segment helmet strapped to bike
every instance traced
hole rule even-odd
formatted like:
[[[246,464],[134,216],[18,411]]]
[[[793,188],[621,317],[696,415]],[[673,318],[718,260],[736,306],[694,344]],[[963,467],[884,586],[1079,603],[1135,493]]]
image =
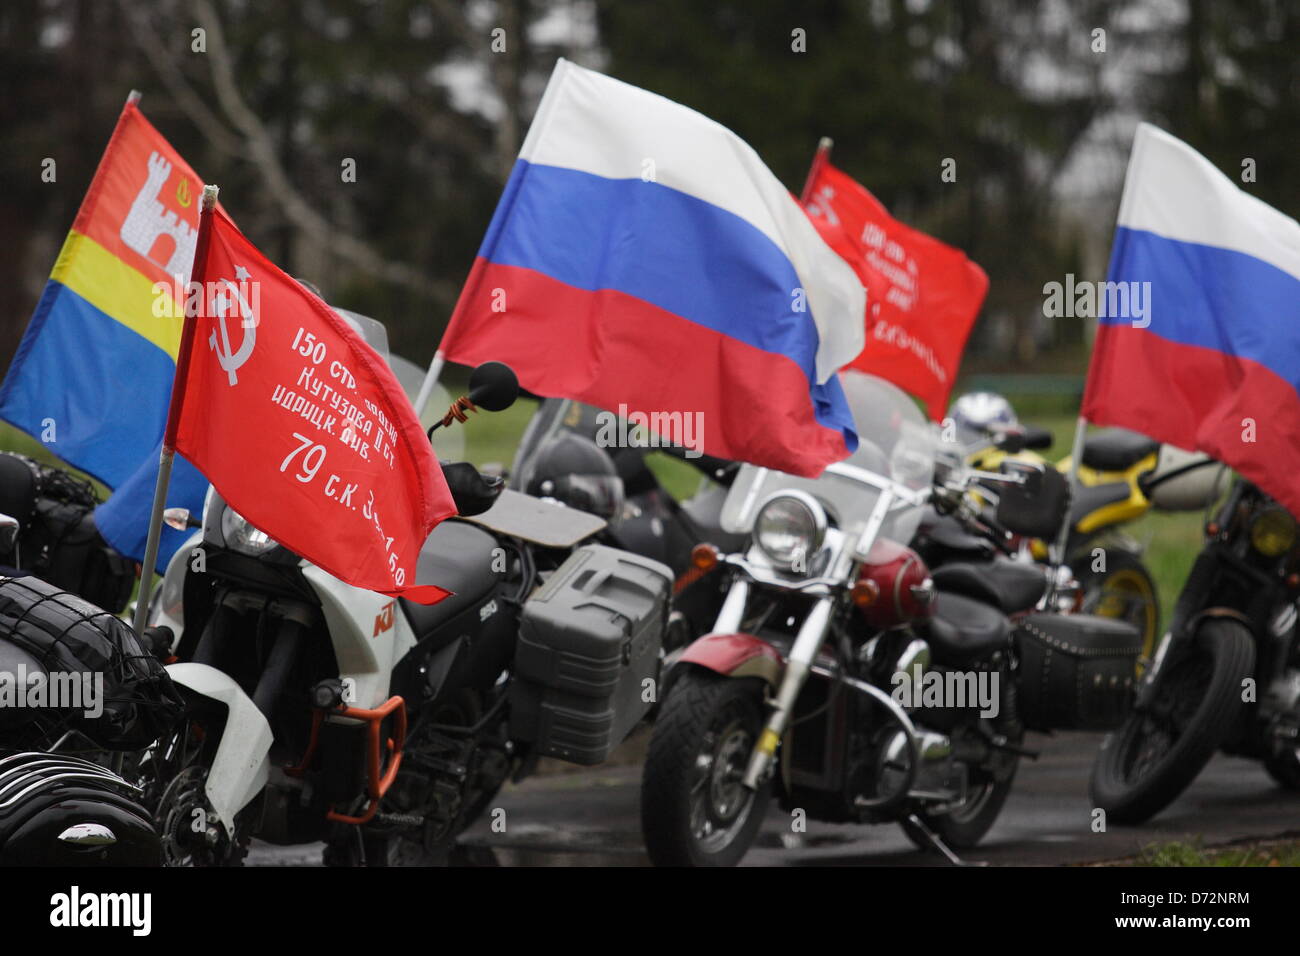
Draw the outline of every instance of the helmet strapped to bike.
[[[610,456],[591,440],[572,432],[560,431],[537,454],[526,490],[528,494],[557,500],[568,506],[611,520],[621,514],[624,497],[623,483]]]

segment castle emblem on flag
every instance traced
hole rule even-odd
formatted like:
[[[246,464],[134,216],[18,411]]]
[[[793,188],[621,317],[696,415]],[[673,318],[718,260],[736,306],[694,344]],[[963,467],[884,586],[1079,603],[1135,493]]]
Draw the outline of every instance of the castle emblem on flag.
[[[136,253],[160,266],[170,275],[188,275],[193,260],[197,236],[196,230],[187,223],[180,220],[177,213],[166,209],[158,197],[171,174],[172,164],[156,151],[151,154],[148,163],[148,176],[132,204],[120,230],[120,239]],[[172,254],[164,262],[151,255],[159,236],[169,236],[173,242]]]

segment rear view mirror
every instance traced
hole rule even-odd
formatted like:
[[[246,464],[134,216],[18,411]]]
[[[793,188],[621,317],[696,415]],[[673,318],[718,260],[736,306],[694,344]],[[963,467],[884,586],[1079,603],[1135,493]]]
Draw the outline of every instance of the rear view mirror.
[[[500,362],[491,361],[482,364],[475,368],[470,377],[468,398],[476,407],[493,412],[501,411],[513,404],[519,393],[519,384],[516,375],[508,365]]]

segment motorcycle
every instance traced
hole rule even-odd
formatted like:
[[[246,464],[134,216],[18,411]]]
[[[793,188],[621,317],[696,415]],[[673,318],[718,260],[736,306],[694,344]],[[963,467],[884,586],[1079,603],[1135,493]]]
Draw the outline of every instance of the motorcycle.
[[[1160,605],[1156,584],[1143,559],[1144,546],[1122,528],[1153,510],[1178,511],[1202,509],[1221,494],[1225,485],[1204,466],[1210,459],[1156,441],[1124,428],[1107,428],[1086,436],[1077,475],[1078,485],[1069,514],[1070,529],[1063,558],[1079,589],[1079,611],[1127,620],[1143,633],[1144,647],[1138,666],[1138,676],[1152,659],[1159,636]],[[972,393],[958,398],[950,413],[960,443],[973,468],[996,470],[1005,458],[1047,464],[1039,453],[1051,447],[1053,437],[1046,430],[1021,424],[1004,398],[993,393]],[[1036,560],[1050,561],[1051,540],[1030,541],[1030,552]],[[1069,474],[1072,460],[1068,455],[1053,466]],[[1006,448],[1003,438],[1020,434],[1017,449]]]
[[[1140,823],[1161,811],[1189,786],[1217,750],[1259,759],[1273,779],[1287,789],[1300,790],[1300,645],[1296,631],[1300,552],[1296,545],[1296,522],[1292,515],[1252,483],[1240,478],[1206,528],[1206,539],[1179,596],[1169,631],[1162,637],[1151,670],[1143,678],[1130,718],[1104,741],[1093,768],[1091,790],[1094,801],[1116,823]]]
[[[164,672],[125,623],[69,593],[31,576],[0,578],[0,866],[157,866],[162,850],[141,790],[113,770],[114,755],[144,744],[180,710],[180,702]],[[13,533],[17,523],[6,517],[0,520],[0,537]]]
[[[1132,626],[1091,616],[1029,613],[1037,598],[1021,592],[1015,628],[993,596],[999,590],[986,565],[970,565],[970,576],[988,584],[977,597],[938,587],[918,555],[906,546],[935,490],[933,436],[915,404],[891,384],[853,370],[840,374],[859,431],[859,450],[812,480],[745,465],[727,493],[721,523],[729,532],[753,535],[746,551],[724,555],[702,545],[696,559],[721,565],[728,582],[725,600],[711,633],[692,643],[666,674],[663,702],[651,739],[642,779],[642,828],[650,858],[657,865],[734,865],[750,847],[773,797],[791,814],[835,822],[900,823],[911,840],[961,862],[954,851],[975,846],[995,822],[1022,758],[1024,729],[1113,727],[1126,711],[1139,639]],[[1054,499],[1014,515],[1009,503],[1001,517],[1028,532],[1058,525],[1066,502],[1063,483],[1043,483],[1044,469],[1024,466],[1001,478],[1029,500],[1045,492]]]
[[[178,726],[142,755],[136,770],[159,825],[167,865],[238,865],[252,837],[283,845],[325,841],[327,865],[383,865],[444,860],[459,833],[484,811],[505,781],[527,775],[542,755],[584,764],[598,763],[628,734],[650,706],[628,691],[638,681],[657,679],[671,574],[661,566],[588,542],[605,527],[601,518],[517,492],[461,463],[443,466],[460,514],[436,526],[419,553],[418,580],[443,586],[454,595],[429,607],[354,588],[294,555],[231,510],[213,488],[205,504],[201,530],[172,557],[151,610],[151,624],[168,629],[168,671],[187,699],[187,714]],[[467,407],[493,411],[508,407],[519,388],[512,371],[498,363],[486,363],[471,376]],[[383,326],[351,317],[378,351]],[[465,400],[459,400],[442,423],[464,420]]]

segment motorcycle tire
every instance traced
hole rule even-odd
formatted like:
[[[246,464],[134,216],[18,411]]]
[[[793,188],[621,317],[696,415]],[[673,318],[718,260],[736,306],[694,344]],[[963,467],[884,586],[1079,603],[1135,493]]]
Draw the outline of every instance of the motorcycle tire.
[[[1143,643],[1136,670],[1136,676],[1140,677],[1147,662],[1152,659],[1160,636],[1159,625],[1160,608],[1157,585],[1139,555],[1123,548],[1104,548],[1105,571],[1092,571],[1092,550],[1087,548],[1071,561],[1071,568],[1083,592],[1082,612],[1123,620],[1137,627],[1142,636]]]
[[[1264,765],[1267,772],[1274,781],[1284,788],[1293,791],[1300,791],[1300,753],[1295,748],[1282,753],[1273,755],[1266,759]]]
[[[1253,672],[1255,649],[1251,634],[1239,621],[1212,618],[1200,624],[1189,649],[1176,660],[1169,660],[1158,675],[1152,707],[1131,713],[1122,726],[1104,739],[1094,764],[1090,787],[1094,805],[1104,810],[1108,821],[1123,824],[1143,823],[1169,805],[1194,780],[1233,729],[1240,715],[1242,683]],[[1166,749],[1135,777],[1133,765],[1154,732],[1169,738]],[[1172,721],[1173,734],[1156,724]],[[1176,708],[1181,708],[1185,717],[1180,728]]]
[[[727,678],[692,666],[675,680],[654,726],[643,771],[641,795],[642,830],[650,860],[656,866],[734,867],[748,851],[761,825],[771,797],[771,777],[751,794],[740,783],[753,746],[764,729],[761,684],[754,680]],[[714,777],[708,786],[694,786],[701,772]]]

